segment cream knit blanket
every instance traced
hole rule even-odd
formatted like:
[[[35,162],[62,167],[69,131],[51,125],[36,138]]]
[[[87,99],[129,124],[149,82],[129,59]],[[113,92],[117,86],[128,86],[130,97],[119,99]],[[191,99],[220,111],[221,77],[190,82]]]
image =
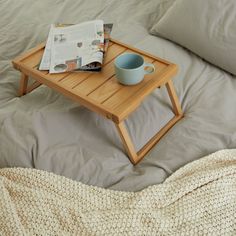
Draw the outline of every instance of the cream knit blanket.
[[[234,150],[223,150],[193,162],[180,169],[171,176],[162,184],[151,186],[139,192],[124,192],[108,190],[83,184],[48,172],[32,169],[14,168],[0,169],[0,235],[109,235],[209,235],[236,235],[236,149]]]

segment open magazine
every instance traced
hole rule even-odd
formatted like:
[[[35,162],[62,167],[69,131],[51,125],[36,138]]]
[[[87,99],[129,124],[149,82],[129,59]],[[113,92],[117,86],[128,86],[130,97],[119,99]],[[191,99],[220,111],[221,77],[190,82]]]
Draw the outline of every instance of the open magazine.
[[[49,70],[49,73],[59,73],[71,71],[100,71],[102,67],[103,60],[108,47],[109,39],[113,24],[104,24],[102,20],[95,20],[75,25],[53,24],[50,29],[45,49],[39,68],[39,70]]]

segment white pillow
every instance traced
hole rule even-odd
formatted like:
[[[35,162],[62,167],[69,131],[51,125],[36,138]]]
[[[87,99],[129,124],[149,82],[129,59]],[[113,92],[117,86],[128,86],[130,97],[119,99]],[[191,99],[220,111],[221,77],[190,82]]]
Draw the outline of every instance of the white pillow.
[[[151,28],[151,33],[166,38],[179,44],[187,48],[206,60],[235,75],[236,75],[236,0],[177,0],[162,18]]]

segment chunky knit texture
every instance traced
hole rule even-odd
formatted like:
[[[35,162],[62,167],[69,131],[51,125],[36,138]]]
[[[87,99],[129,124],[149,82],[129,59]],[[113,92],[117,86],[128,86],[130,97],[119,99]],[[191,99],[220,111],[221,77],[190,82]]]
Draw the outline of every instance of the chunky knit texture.
[[[85,185],[57,175],[43,171],[34,169],[12,168],[0,169],[0,235],[118,235],[236,235],[236,149],[234,150],[223,150],[193,162],[178,170],[162,184],[151,186],[139,192],[124,192],[108,190],[101,188]]]

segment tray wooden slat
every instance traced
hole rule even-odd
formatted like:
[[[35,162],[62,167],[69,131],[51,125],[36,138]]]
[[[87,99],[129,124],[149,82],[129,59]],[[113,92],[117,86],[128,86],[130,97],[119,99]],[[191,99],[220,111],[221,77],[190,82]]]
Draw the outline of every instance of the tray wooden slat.
[[[73,88],[75,92],[79,92],[83,94],[87,95],[93,91],[97,88],[114,75],[114,67],[113,62],[111,62],[109,63],[103,67],[102,72],[98,73],[91,74],[89,77],[77,86]]]
[[[88,96],[94,99],[100,103],[102,103],[111,97],[122,88],[124,86],[117,82],[117,80],[115,76],[113,76],[103,84],[91,93]]]
[[[90,76],[90,74],[86,72],[76,72],[69,74],[69,75],[61,80],[60,83],[62,87],[64,86],[68,88],[72,88],[74,87],[83,81]],[[78,76],[78,73],[80,73],[80,76]]]

